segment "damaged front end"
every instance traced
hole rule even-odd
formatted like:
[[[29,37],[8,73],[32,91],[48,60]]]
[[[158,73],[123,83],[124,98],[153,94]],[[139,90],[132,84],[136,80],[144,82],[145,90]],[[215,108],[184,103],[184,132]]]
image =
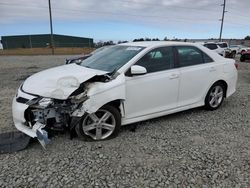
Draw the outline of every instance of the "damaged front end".
[[[107,102],[117,100],[125,100],[125,89],[124,82],[125,78],[123,74],[114,74],[115,71],[110,73],[90,70],[85,70],[88,68],[83,68],[79,66],[83,72],[86,71],[86,77],[83,79],[80,73],[73,76],[62,76],[56,75],[50,79],[42,72],[28,78],[18,90],[17,95],[13,98],[12,107],[13,120],[16,128],[20,131],[33,138],[37,138],[38,140],[44,148],[49,142],[48,134],[51,132],[69,130],[71,134],[75,131],[75,127],[86,113],[90,114],[95,112]],[[75,65],[67,65],[64,69],[76,69]],[[65,70],[60,67],[60,72]],[[41,79],[46,78],[45,81]]]
[[[37,96],[29,100],[29,99],[18,96],[13,100],[13,116],[14,122],[17,128],[21,131],[34,138],[36,137],[44,148],[47,143],[49,143],[48,134],[49,131],[63,131],[71,126],[72,120],[72,114],[75,110],[80,108],[84,101],[88,99],[87,94],[84,90],[82,93],[79,88],[68,99],[64,100],[55,99],[51,98],[46,98]],[[24,111],[23,116],[22,122],[20,122],[20,117],[18,121],[18,118],[14,115],[21,112],[14,112],[19,110],[21,106]],[[81,92],[76,96],[77,92]]]
[[[47,131],[63,131],[68,128],[70,128],[72,117],[72,113],[81,106],[81,105],[87,98],[86,92],[83,93],[76,96],[68,97],[70,98],[66,100],[62,100],[47,98],[36,98],[26,103],[29,107],[25,110],[24,115],[27,124],[30,128],[35,129],[37,138],[44,148],[49,141]]]
[[[86,82],[79,85],[77,89],[75,89],[67,99],[60,99],[44,97],[24,92],[22,85],[18,90],[18,92],[12,103],[13,119],[15,125],[18,130],[33,138],[37,138],[38,140],[44,148],[49,142],[48,133],[57,131],[61,131],[68,130],[72,131],[81,118],[85,112],[83,107],[83,103],[88,99],[86,85],[95,82],[108,82],[112,78],[108,75],[98,75],[93,77]]]

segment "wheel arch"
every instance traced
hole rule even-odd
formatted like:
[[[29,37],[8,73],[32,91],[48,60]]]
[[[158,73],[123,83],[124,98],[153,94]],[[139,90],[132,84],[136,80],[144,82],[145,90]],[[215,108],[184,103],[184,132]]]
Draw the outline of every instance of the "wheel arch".
[[[124,99],[118,99],[108,102],[101,107],[102,109],[103,106],[110,105],[114,107],[119,111],[122,116],[124,116],[125,112],[124,107]]]
[[[247,50],[242,49],[244,50],[241,50],[241,54]]]
[[[215,81],[208,89],[206,93],[207,96],[207,94],[210,89],[210,88],[219,83],[221,83],[224,87],[225,91],[224,94],[224,98],[226,98],[227,94],[228,85],[226,81],[222,79],[218,79],[220,80]]]
[[[84,103],[82,109],[83,112],[92,113],[96,112],[99,109],[107,105],[110,105],[116,108],[120,113],[122,117],[123,117],[125,113],[124,106],[124,98],[115,98],[108,100],[104,100],[96,102],[95,100],[89,100]]]
[[[227,88],[228,86],[226,81],[221,79],[222,80],[218,80],[213,83],[209,88],[206,94],[204,101],[204,105],[205,109],[210,110],[215,110],[220,107],[224,99],[225,97],[226,99],[227,93],[226,95],[227,91]],[[210,92],[212,91],[213,87],[218,86],[218,85],[222,86],[224,91],[224,96],[222,97],[220,97],[220,101],[218,101],[218,98],[216,103],[215,106],[210,103]]]

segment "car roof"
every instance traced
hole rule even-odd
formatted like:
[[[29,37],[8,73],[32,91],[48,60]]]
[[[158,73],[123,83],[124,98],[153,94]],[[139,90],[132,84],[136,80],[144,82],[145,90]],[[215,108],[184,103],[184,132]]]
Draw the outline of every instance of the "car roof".
[[[149,47],[155,47],[165,45],[169,46],[174,45],[189,45],[196,46],[201,44],[192,43],[188,42],[166,41],[143,41],[141,42],[132,42],[119,44],[119,45],[128,46],[134,46]]]
[[[211,44],[219,45],[215,42],[210,41],[208,42],[196,42],[196,44],[202,44],[200,45]]]
[[[217,42],[217,44],[222,44],[226,43],[227,45],[227,42]]]

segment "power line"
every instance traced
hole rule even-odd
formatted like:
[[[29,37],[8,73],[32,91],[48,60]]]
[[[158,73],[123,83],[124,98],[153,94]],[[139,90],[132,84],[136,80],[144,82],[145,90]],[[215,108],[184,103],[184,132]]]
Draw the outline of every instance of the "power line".
[[[189,7],[176,5],[166,5],[158,3],[154,3],[142,2],[135,1],[125,0],[120,0],[119,3],[122,2],[130,3],[135,4],[147,5],[154,6],[158,6],[166,8],[166,7],[173,8],[187,9],[191,10],[200,11],[210,11],[208,12],[214,11],[210,9],[198,8]],[[117,2],[119,1],[114,1]]]
[[[165,7],[169,7],[171,9],[176,9],[174,8],[181,9],[188,9],[192,10],[205,12],[203,11],[209,11],[210,14],[216,14],[218,13],[214,12],[216,10],[200,8],[196,8],[181,6],[174,5],[166,6],[163,5],[158,3],[154,3],[140,2],[135,2],[127,0],[123,0],[121,1],[114,1],[119,3],[124,2],[136,4],[149,5],[154,6]],[[19,3],[15,3],[1,2],[0,5],[11,6],[16,6],[20,7],[21,6],[27,8],[35,8],[46,9],[49,7],[47,6],[37,6],[37,4],[32,4],[26,5],[24,6],[23,4]],[[247,15],[244,15],[237,12],[237,15],[233,14],[234,16],[238,16],[246,19]],[[66,10],[70,11],[70,10],[74,11],[77,9],[68,9],[58,8],[54,7],[54,9],[61,10]],[[85,11],[89,11],[87,10],[81,9],[83,10],[77,10],[82,12]],[[141,15],[145,17],[149,15]],[[133,7],[130,7],[130,9],[133,9]],[[30,6],[30,5],[34,5],[35,6]],[[232,7],[229,9],[233,9]],[[100,12],[103,13],[105,12]],[[234,10],[236,10],[235,8]],[[137,16],[136,14],[135,16]]]
[[[152,15],[132,14],[122,13],[118,13],[107,11],[95,11],[83,9],[79,10],[80,9],[72,9],[58,8],[54,8],[54,10],[58,11],[62,11],[79,12],[84,13],[99,14],[103,14],[119,16],[122,15],[126,16],[139,17],[145,17],[160,18],[164,18],[168,19],[170,18],[166,16]],[[35,8],[44,9],[48,9],[48,7],[38,6],[40,7],[30,6],[24,6],[22,7],[29,8]],[[189,21],[197,21],[197,19],[178,18],[174,18],[178,20]],[[19,7],[23,5],[15,4],[0,3],[0,5],[13,6],[17,6]],[[202,19],[202,21],[211,21],[211,19]]]
[[[237,16],[248,19],[249,21],[249,18],[250,20],[249,15],[240,14],[243,12],[240,12],[239,14],[238,10],[232,8],[228,9],[227,7],[227,9],[229,13],[236,12],[232,15]],[[231,9],[233,10],[230,10]]]
[[[114,3],[118,3],[121,4],[122,2],[135,4],[146,5],[150,5],[152,7],[161,7],[165,8],[167,7],[173,9],[185,9],[197,11],[209,11],[210,13],[214,13],[210,11],[215,11],[211,9],[198,8],[188,7],[176,5],[166,5],[158,3],[139,2],[137,2],[126,0],[121,0],[119,1],[114,1]],[[5,5],[17,5],[19,6],[24,4],[18,3],[13,3],[4,2],[0,3],[0,4]],[[29,3],[29,5],[35,5],[35,6],[38,4],[33,4]],[[130,9],[134,7],[129,7]],[[44,8],[47,7],[46,5]]]
[[[167,19],[163,22],[170,21],[179,22],[184,23],[196,21],[199,19],[181,18],[177,18],[177,17],[169,19],[169,17],[165,16],[154,15],[150,15],[132,14],[122,13],[118,13],[107,11],[95,11],[83,9],[79,10],[80,9],[75,9],[57,8],[56,7],[52,9],[55,11],[63,12],[68,11],[78,15],[77,13],[86,13],[93,14],[110,15],[119,16],[124,15],[122,16],[140,17],[145,18],[143,17],[159,18],[163,18]],[[24,6],[23,4],[13,3],[0,3],[0,5],[9,6],[16,6],[20,7],[21,6],[27,8],[35,8],[44,9],[48,9],[48,6],[42,6],[36,7],[38,6],[33,6],[27,5],[29,6]],[[200,18],[199,20],[203,21],[207,21],[213,23],[215,23],[216,20],[215,20]],[[240,25],[240,24],[230,22],[233,24]],[[132,1],[128,1],[122,0],[126,2],[130,2]],[[148,4],[152,4],[150,3],[145,3]],[[243,25],[246,26],[248,25]],[[142,4],[141,2],[140,4]],[[228,23],[230,23],[229,21]],[[243,26],[242,24],[241,26]]]

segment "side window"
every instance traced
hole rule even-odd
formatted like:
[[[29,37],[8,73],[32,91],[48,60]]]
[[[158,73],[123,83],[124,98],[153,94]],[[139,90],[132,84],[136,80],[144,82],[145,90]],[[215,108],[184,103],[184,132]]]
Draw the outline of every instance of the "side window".
[[[212,58],[210,58],[207,54],[203,53],[204,64],[205,63],[207,63],[214,62]]]
[[[135,65],[139,65],[144,67],[146,68],[148,73],[156,72],[165,70],[170,69],[174,67],[174,60],[173,51],[172,47],[162,47],[153,50],[149,52],[140,59]]]
[[[181,67],[194,65],[201,64],[204,62],[203,59],[203,53],[198,49],[194,47],[190,46],[178,46],[177,48],[176,46],[178,56],[179,58],[179,66]]]

